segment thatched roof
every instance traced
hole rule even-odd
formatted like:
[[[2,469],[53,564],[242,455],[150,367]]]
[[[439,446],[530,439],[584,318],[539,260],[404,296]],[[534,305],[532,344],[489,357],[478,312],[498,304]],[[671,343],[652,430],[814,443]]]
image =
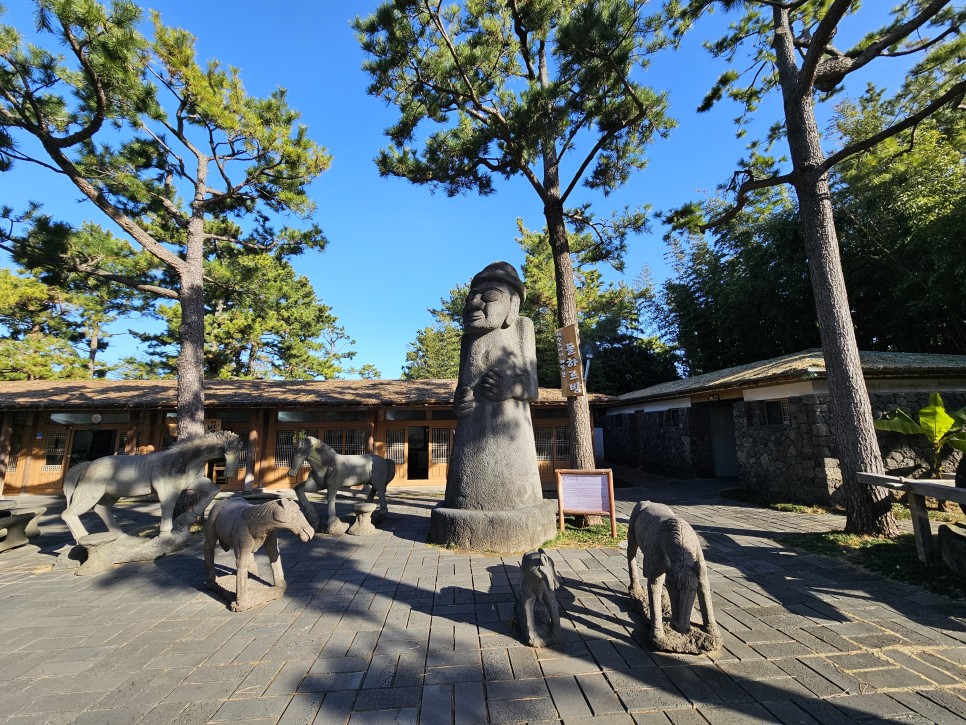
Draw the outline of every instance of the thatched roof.
[[[451,379],[428,380],[328,380],[324,381],[256,380],[210,380],[205,383],[205,399],[207,408],[294,407],[361,407],[384,406],[411,407],[452,405],[456,381]],[[176,384],[174,380],[46,380],[0,382],[0,409],[176,408]],[[537,406],[565,404],[565,398],[558,389],[541,388]],[[610,400],[610,396],[590,395],[591,402],[595,404]]]
[[[826,379],[825,361],[821,350],[813,349],[669,382],[617,396],[612,402],[618,405],[630,402],[676,398],[708,392],[718,392],[813,380]],[[905,379],[928,378],[966,378],[966,356],[958,355],[885,352],[860,352],[861,365],[865,379],[900,378]]]

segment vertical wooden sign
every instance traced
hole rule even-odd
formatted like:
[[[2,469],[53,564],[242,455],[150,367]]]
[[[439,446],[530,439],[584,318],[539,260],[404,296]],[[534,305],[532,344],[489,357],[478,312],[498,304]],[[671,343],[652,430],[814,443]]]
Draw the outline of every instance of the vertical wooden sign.
[[[585,394],[583,382],[583,369],[578,344],[576,325],[569,325],[556,330],[556,341],[560,371],[562,394],[568,398]]]

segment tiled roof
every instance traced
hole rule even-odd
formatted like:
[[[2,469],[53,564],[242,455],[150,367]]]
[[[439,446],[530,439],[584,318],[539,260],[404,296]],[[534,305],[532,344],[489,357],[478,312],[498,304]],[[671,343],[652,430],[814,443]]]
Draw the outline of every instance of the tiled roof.
[[[426,380],[328,380],[324,381],[258,380],[212,380],[205,383],[206,407],[265,407],[282,405],[298,407],[359,406],[427,406],[452,404],[456,381],[451,379]],[[45,380],[0,382],[0,409],[135,408],[174,408],[176,404],[176,384],[174,380]],[[562,405],[566,401],[559,389],[541,388],[537,405]],[[590,401],[595,404],[611,400],[610,396],[590,395]]]
[[[710,391],[720,391],[827,378],[822,350],[812,349],[796,353],[669,382],[617,396],[613,402],[619,404],[644,400],[666,399]],[[966,356],[958,355],[885,352],[859,352],[865,379],[886,378],[966,377]]]

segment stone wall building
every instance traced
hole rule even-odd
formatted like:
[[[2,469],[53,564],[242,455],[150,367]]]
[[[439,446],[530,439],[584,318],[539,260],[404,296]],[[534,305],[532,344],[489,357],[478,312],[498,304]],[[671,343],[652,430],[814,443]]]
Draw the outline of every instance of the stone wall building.
[[[704,477],[735,478],[746,486],[788,501],[824,502],[838,498],[841,480],[833,423],[830,416],[827,381],[821,351],[812,350],[662,384],[620,396],[603,417],[605,457],[608,461],[633,465],[654,473],[683,478]],[[915,418],[932,392],[940,392],[948,411],[966,407],[966,356],[899,353],[862,352],[862,366],[875,416],[900,406]],[[878,432],[885,469],[895,475],[918,476],[926,474],[932,451],[924,437]],[[959,453],[947,451],[943,470],[954,469]]]

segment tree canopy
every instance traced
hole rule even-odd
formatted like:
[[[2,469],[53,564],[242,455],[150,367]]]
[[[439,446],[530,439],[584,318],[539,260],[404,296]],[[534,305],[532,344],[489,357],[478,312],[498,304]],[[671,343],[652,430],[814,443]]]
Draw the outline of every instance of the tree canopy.
[[[638,80],[656,38],[643,0],[601,0],[589,4],[549,0],[537,3],[473,1],[443,5],[425,0],[391,0],[354,25],[367,58],[363,66],[372,80],[368,92],[399,108],[399,120],[385,131],[391,143],[376,158],[381,173],[436,187],[451,195],[467,192],[493,194],[495,178],[521,177],[533,189],[544,211],[553,260],[559,326],[578,323],[568,230],[593,232],[595,256],[619,264],[628,233],[642,230],[647,220],[643,209],[625,210],[606,220],[595,217],[588,200],[576,201],[580,186],[606,195],[625,183],[633,172],[646,166],[645,148],[656,137],[665,135],[673,124],[666,113],[667,99]],[[576,466],[593,467],[590,416],[585,396],[568,398]]]
[[[50,45],[26,44],[15,27],[0,27],[0,164],[7,169],[15,162],[34,163],[64,176],[139,246],[118,251],[127,256],[152,255],[157,266],[133,277],[114,268],[115,254],[79,259],[59,241],[46,248],[30,248],[29,253],[50,263],[119,283],[179,303],[178,402],[179,436],[197,435],[203,431],[204,320],[204,263],[207,245],[218,243],[285,256],[326,245],[321,231],[313,223],[299,228],[276,228],[274,220],[285,213],[306,221],[314,208],[305,187],[330,164],[326,151],[311,140],[281,88],[264,98],[251,97],[243,87],[238,70],[196,60],[194,36],[183,30],[163,26],[159,14],[152,14],[153,39],[140,33],[141,10],[132,1],[118,0],[108,8],[92,0],[36,0],[39,37]]]

